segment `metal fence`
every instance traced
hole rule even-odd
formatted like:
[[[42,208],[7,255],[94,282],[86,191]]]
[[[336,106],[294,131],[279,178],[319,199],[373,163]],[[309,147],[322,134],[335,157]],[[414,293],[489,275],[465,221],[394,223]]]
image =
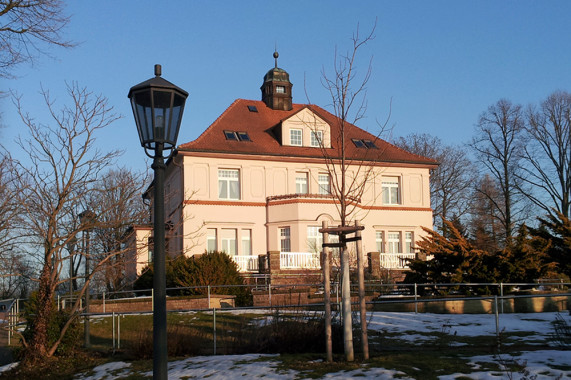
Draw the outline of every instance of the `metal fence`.
[[[571,304],[570,283],[539,281],[535,283],[486,283],[386,284],[371,282],[366,284],[367,304],[369,312],[380,310],[394,311],[397,306],[402,310],[416,313],[429,311],[428,305],[433,306],[439,303],[470,302],[490,306],[482,309],[483,313],[494,314],[497,326],[501,314],[514,311],[512,305],[517,302],[539,299],[547,299],[560,310],[569,309]],[[278,309],[288,310],[292,309],[318,311],[323,310],[323,283],[287,285],[255,284],[236,286],[213,286],[167,289],[168,294],[195,293],[204,294],[208,301],[207,307],[176,310],[176,312],[203,312],[210,313],[213,319],[212,332],[214,336],[213,346],[216,353],[216,333],[217,329],[216,314],[246,310],[250,311],[255,310],[262,313]],[[90,298],[100,300],[103,306],[103,313],[82,313],[84,317],[112,318],[113,349],[121,348],[121,316],[150,314],[153,310],[130,312],[107,312],[105,305],[110,301],[152,299],[152,289],[108,293],[92,294]],[[266,297],[268,304],[244,307],[232,307],[221,309],[211,306],[211,299],[215,292],[221,292],[230,287],[248,287],[252,292]],[[5,300],[0,303],[8,305],[4,311],[3,321],[8,335],[8,344],[15,344],[15,330],[25,326],[22,317],[25,306],[25,300]],[[304,294],[311,297],[316,302],[300,303],[283,303],[276,300],[278,294],[289,293]],[[339,283],[333,282],[331,288],[332,310],[339,310],[341,301],[340,297],[341,291]],[[59,295],[57,301],[58,308],[66,308],[72,300],[69,295]],[[356,297],[358,286],[352,284],[352,297]]]

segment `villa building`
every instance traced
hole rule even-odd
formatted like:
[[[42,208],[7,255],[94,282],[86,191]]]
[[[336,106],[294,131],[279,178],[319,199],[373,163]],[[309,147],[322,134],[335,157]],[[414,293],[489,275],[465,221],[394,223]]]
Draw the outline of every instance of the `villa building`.
[[[282,268],[318,268],[321,235],[318,231],[325,219],[331,227],[340,224],[338,204],[334,196],[339,180],[338,164],[342,154],[340,132],[343,121],[317,105],[292,103],[292,84],[286,71],[277,67],[266,72],[261,88],[262,100],[237,99],[194,141],[181,144],[167,166],[165,189],[165,209],[167,224],[167,253],[172,256],[180,254],[193,255],[212,250],[224,251],[234,258],[242,271],[258,271],[259,256],[271,251],[281,251]],[[429,171],[437,165],[436,161],[407,152],[345,121],[344,126],[345,156],[348,164],[347,177],[365,183],[363,190],[350,201],[354,211],[350,216],[351,222],[358,220],[365,228],[362,234],[364,252],[380,252],[381,266],[388,268],[402,268],[406,265],[403,259],[414,257],[414,244],[423,234],[422,227],[432,228],[432,210],[430,206]],[[138,241],[138,272],[151,258],[148,241],[152,232],[147,226],[133,228],[134,241]]]

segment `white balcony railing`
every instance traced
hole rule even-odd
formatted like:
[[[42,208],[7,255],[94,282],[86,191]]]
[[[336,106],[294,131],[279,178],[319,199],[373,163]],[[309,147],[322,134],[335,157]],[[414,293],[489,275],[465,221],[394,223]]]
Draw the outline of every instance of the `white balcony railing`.
[[[280,252],[280,269],[321,269],[320,265],[319,254],[307,252]],[[380,253],[380,267],[390,269],[408,269],[407,263],[409,259],[415,259],[415,253]],[[240,272],[257,272],[259,269],[259,261],[258,256],[246,255],[248,256],[231,256],[237,264]]]
[[[315,253],[305,252],[280,252],[280,269],[319,269],[320,265],[319,254]]]
[[[259,261],[258,256],[246,255],[240,256],[231,256],[237,264],[240,272],[257,272],[259,268]]]
[[[380,265],[382,268],[393,269],[408,269],[408,259],[415,259],[415,253],[380,253]]]

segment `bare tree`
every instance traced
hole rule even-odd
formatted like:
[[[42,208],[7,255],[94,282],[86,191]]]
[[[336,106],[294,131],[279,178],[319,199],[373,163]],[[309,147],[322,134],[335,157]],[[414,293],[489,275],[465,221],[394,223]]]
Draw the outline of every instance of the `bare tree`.
[[[524,120],[521,106],[512,104],[509,100],[501,99],[480,116],[476,129],[476,134],[470,145],[474,151],[479,162],[496,183],[500,191],[501,203],[497,202],[496,198],[488,194],[483,193],[496,208],[505,232],[504,240],[507,245],[513,234],[515,223],[523,219],[525,210],[523,197],[519,191],[522,187],[519,172],[520,168],[519,163],[523,146],[521,142],[521,138],[524,128]]]
[[[40,55],[47,55],[47,46],[58,46],[66,48],[73,47],[73,43],[63,38],[62,32],[69,22],[69,17],[65,16],[64,9],[65,3],[60,0],[0,0],[0,78],[9,78],[14,77],[11,73],[14,68],[23,63],[34,63]]]
[[[374,164],[381,153],[379,149],[364,149],[361,155],[348,155],[349,144],[355,144],[349,137],[349,131],[355,129],[354,125],[364,117],[367,108],[366,95],[367,84],[371,76],[372,60],[363,72],[358,76],[357,57],[361,49],[374,38],[376,23],[368,34],[361,36],[358,27],[351,39],[352,45],[350,50],[344,54],[335,53],[333,74],[329,75],[322,69],[322,84],[329,93],[336,125],[331,126],[330,145],[335,149],[329,149],[324,140],[318,140],[331,183],[331,194],[335,202],[341,224],[339,231],[339,239],[341,243],[341,268],[343,324],[345,357],[348,362],[354,360],[350,288],[350,273],[349,252],[344,241],[344,232],[352,229],[351,225],[361,204],[361,198],[380,171],[379,166]],[[364,358],[368,357],[366,322],[363,326],[365,310],[361,309],[361,323],[365,333],[362,339]],[[374,145],[385,128],[386,122],[378,133],[369,143]],[[360,286],[359,293],[364,293]],[[357,260],[361,265],[363,260]]]
[[[92,248],[95,261],[103,260],[103,264],[96,278],[103,288],[109,292],[120,290],[127,286],[125,273],[127,265],[135,265],[126,261],[125,249],[124,244],[127,237],[125,233],[130,226],[147,223],[149,219],[149,209],[143,202],[141,195],[147,187],[146,174],[133,172],[125,168],[111,170],[104,174],[96,186],[96,190],[89,194],[87,201],[86,209],[92,210],[98,217],[92,240]]]
[[[433,210],[434,223],[444,233],[445,225],[444,220],[452,220],[455,215],[460,216],[465,214],[469,207],[470,189],[473,183],[473,176],[474,168],[464,149],[453,145],[444,145],[439,138],[428,134],[411,134],[405,137],[396,138],[394,144],[412,153],[435,159],[439,162],[439,166],[431,170],[430,185],[430,197]]]
[[[528,114],[526,129],[528,140],[522,153],[524,163],[522,180],[533,187],[535,192],[525,192],[532,202],[548,213],[554,216],[553,209],[569,218],[571,199],[570,195],[571,191],[571,94],[560,91],[552,94],[538,108],[530,107]]]
[[[33,279],[38,282],[37,308],[31,336],[28,340],[24,340],[26,359],[31,362],[53,356],[67,330],[80,311],[79,297],[72,307],[70,316],[54,342],[48,338],[48,327],[53,316],[53,298],[58,287],[70,279],[62,275],[68,259],[65,248],[77,239],[81,231],[95,227],[90,223],[77,223],[79,213],[83,211],[83,202],[94,189],[102,172],[111,166],[121,152],[101,153],[94,145],[97,132],[119,119],[104,97],[94,95],[75,83],[67,86],[71,105],[57,109],[47,90],[41,90],[51,118],[49,122],[39,123],[22,108],[21,97],[15,96],[14,101],[22,120],[28,131],[29,138],[19,138],[18,144],[27,161],[16,161],[19,191],[17,199],[22,210],[22,220],[20,228],[26,243],[21,245],[22,249],[28,249],[27,255],[34,261],[40,273]],[[83,286],[79,289],[78,297],[84,294],[94,273],[113,256],[96,261],[91,272],[87,273]],[[85,254],[85,252],[70,252],[74,254]],[[114,207],[109,204],[107,211]]]
[[[14,229],[18,222],[20,215],[18,204],[15,199],[18,190],[16,181],[17,177],[14,172],[13,161],[7,156],[3,156],[0,162],[0,292],[3,298],[11,297],[16,293],[18,285],[23,285],[24,275],[26,271],[25,261],[22,255],[18,254],[15,249],[18,245],[17,237],[14,233]]]
[[[503,207],[503,198],[496,181],[487,174],[477,181],[471,194],[471,198],[470,202],[471,206],[470,211],[469,232],[476,248],[482,250],[489,252],[495,252],[499,250],[499,242],[505,234],[503,219],[502,215],[500,211]]]

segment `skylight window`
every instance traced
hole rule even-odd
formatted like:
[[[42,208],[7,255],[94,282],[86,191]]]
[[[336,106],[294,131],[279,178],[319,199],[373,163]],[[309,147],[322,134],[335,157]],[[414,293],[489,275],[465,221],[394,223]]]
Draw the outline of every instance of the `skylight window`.
[[[226,140],[237,141],[246,141],[250,142],[252,141],[247,132],[242,131],[238,132],[227,130],[225,130],[224,133]]]
[[[228,130],[224,131],[225,136],[227,140],[229,140],[238,141],[238,137],[236,133],[233,131],[226,131]]]
[[[369,140],[356,139],[352,139],[353,142],[357,148],[374,149],[378,149],[378,148],[373,141]]]
[[[249,111],[251,112],[255,112],[257,113],[258,111],[256,106],[252,105],[249,105],[247,106]]]
[[[247,132],[237,132],[238,137],[240,141],[251,141],[251,140]]]
[[[363,141],[367,148],[372,149],[378,149],[376,145],[375,145],[373,141],[369,140],[363,140]]]

